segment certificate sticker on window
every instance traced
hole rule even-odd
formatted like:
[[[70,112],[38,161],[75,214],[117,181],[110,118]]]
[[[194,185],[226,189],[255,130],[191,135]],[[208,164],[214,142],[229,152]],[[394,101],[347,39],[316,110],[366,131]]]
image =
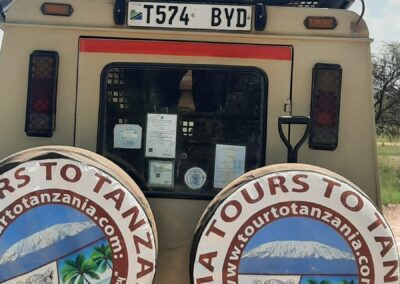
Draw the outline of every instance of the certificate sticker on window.
[[[175,158],[176,143],[177,123],[177,115],[165,114],[148,114],[147,117],[146,145],[146,157],[171,158]]]
[[[246,150],[246,146],[241,146],[227,145],[217,144],[216,146],[215,163],[214,188],[223,188],[227,184],[244,173],[245,169]]]
[[[188,169],[185,174],[184,176],[185,184],[191,189],[195,190],[199,189],[203,187],[207,179],[207,175],[205,171],[201,168],[197,167],[193,167],[189,169]]]
[[[148,181],[150,186],[161,187],[173,187],[174,185],[174,162],[172,161],[164,161],[150,160],[149,163],[149,181]]]
[[[138,125],[132,124],[118,124],[114,126],[114,148],[137,149],[141,149],[142,133],[142,127]]]

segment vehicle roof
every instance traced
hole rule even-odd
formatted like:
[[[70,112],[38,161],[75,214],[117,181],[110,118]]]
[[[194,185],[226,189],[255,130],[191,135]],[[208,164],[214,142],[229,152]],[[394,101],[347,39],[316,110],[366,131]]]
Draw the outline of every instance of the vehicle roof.
[[[282,6],[303,7],[329,8],[343,9],[347,9],[353,4],[355,0],[263,0],[259,1],[253,0],[208,0],[204,1],[204,0],[200,2],[207,2],[230,3],[247,3],[245,4],[252,3],[263,3],[267,5],[274,6]],[[15,0],[0,0],[0,4],[5,10]],[[200,1],[187,0],[185,1],[190,2],[198,2]],[[169,0],[168,0],[165,2],[174,2]]]

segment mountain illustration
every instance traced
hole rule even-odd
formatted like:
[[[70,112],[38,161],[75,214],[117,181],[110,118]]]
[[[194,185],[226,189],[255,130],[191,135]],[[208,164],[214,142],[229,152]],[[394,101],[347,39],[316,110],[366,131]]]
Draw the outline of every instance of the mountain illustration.
[[[264,244],[257,247],[244,254],[243,258],[321,258],[327,260],[355,260],[354,256],[350,253],[340,250],[319,242],[309,241],[277,241]]]
[[[240,273],[252,273],[261,274],[265,273],[280,274],[285,274],[289,273],[298,274],[332,274],[336,275],[341,274],[358,274],[354,256],[350,253],[316,241],[275,241],[263,244],[244,253],[240,265]]]
[[[74,236],[86,230],[95,226],[94,222],[82,222],[80,223],[72,223],[58,224],[51,227],[47,228],[28,237],[16,243],[9,248],[3,255],[0,259],[0,265],[10,263],[21,257],[26,255],[40,250],[50,246],[67,237]]]
[[[19,241],[6,250],[0,258],[0,281],[14,277],[56,260],[84,247],[100,239],[104,238],[103,232],[91,221],[85,222],[73,222],[54,225],[36,233]]]

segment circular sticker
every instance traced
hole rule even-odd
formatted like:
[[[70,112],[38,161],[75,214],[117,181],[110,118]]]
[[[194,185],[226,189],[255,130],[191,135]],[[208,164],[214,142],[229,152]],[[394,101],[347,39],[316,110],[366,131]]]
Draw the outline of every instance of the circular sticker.
[[[142,130],[141,126],[137,125],[125,124],[116,124],[114,130],[115,136],[114,147],[116,148],[135,149],[141,149]]]
[[[386,221],[368,198],[354,185],[344,178],[326,170],[308,165],[291,164],[271,166],[248,173],[230,184],[213,200],[204,214],[197,229],[192,249],[191,267],[192,283],[234,284],[245,283],[260,284],[351,283],[399,283],[399,256],[393,235]]]
[[[194,190],[202,188],[205,183],[207,179],[207,175],[204,170],[198,167],[193,167],[189,169],[186,172],[184,177],[186,185],[190,188]]]
[[[39,147],[22,152],[0,161],[0,283],[152,283],[154,278],[157,246],[157,237],[153,218],[148,205],[140,190],[124,172],[105,158],[91,152],[70,147]]]

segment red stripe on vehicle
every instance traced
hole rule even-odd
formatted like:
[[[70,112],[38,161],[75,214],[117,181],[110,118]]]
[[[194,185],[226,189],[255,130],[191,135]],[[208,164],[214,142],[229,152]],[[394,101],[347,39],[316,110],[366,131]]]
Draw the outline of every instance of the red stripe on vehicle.
[[[85,39],[80,39],[80,52],[87,52],[131,54],[173,55],[178,56],[193,56],[216,57],[241,58],[258,59],[288,60],[292,60],[292,51],[290,47],[284,46],[271,46],[263,45],[241,44],[204,43],[190,42],[147,41],[125,40]]]

